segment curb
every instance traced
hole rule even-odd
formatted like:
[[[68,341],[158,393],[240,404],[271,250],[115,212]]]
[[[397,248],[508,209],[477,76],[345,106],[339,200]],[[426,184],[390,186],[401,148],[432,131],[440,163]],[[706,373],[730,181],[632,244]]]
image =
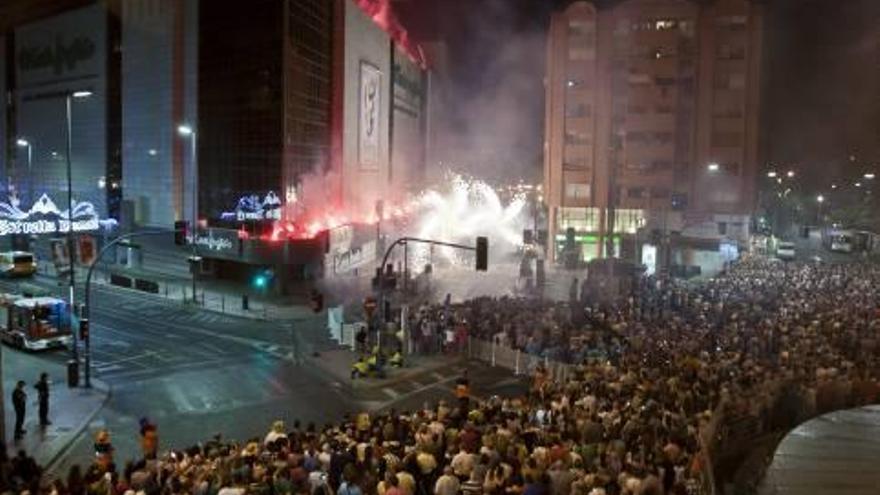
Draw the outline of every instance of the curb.
[[[98,406],[89,414],[85,418],[75,429],[70,440],[57,451],[43,467],[43,472],[51,472],[54,468],[56,463],[67,453],[80,437],[95,417],[106,405],[112,394],[112,387],[108,384],[98,379],[93,379],[93,389],[102,391],[105,394],[103,399]]]

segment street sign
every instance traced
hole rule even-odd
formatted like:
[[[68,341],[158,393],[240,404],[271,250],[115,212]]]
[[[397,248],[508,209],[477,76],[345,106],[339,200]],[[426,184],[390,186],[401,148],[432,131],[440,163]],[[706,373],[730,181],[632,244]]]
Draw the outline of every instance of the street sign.
[[[374,297],[370,296],[365,299],[363,306],[365,312],[368,318],[372,317],[377,307],[377,302]]]

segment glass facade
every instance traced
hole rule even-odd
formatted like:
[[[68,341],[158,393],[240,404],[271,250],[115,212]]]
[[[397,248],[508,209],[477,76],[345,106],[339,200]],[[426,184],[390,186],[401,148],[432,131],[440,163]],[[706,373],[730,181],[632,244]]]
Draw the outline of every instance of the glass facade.
[[[329,165],[330,110],[332,81],[332,32],[333,14],[332,3],[325,0],[289,0],[287,20],[286,80],[285,145],[285,169],[287,187],[299,183],[302,176],[313,171],[328,171]]]
[[[282,4],[274,0],[252,0],[245,8],[239,2],[200,2],[198,128],[199,216],[211,222],[219,218],[223,212],[234,208],[239,198],[247,194],[265,195],[269,191],[277,191],[282,184],[281,157],[283,146],[284,81],[282,63]],[[247,22],[242,22],[242,15],[247,15]]]

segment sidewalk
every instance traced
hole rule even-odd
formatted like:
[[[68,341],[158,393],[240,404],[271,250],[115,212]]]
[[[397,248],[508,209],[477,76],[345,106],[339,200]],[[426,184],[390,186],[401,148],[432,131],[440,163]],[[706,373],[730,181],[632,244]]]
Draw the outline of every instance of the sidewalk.
[[[249,288],[231,282],[214,280],[197,280],[196,291],[199,308],[220,313],[259,320],[297,320],[313,316],[311,309],[307,307],[305,302],[291,297],[271,296],[256,294]],[[101,265],[94,270],[92,281],[93,286],[102,286],[144,294],[174,302],[192,304],[192,278],[177,277],[158,273],[145,269],[133,269],[115,265]],[[154,293],[110,284],[110,273],[131,278],[132,280],[143,279],[157,284],[158,291]],[[40,263],[39,273],[50,278],[57,278],[54,267],[48,263]],[[77,268],[77,280],[84,283],[86,276],[86,269]],[[243,294],[248,296],[248,309],[243,308]]]
[[[81,388],[71,389],[66,386],[66,369],[64,365],[36,355],[28,354],[3,347],[3,378],[5,409],[5,420],[7,439],[7,450],[10,456],[14,456],[19,449],[23,449],[45,468],[49,467],[60,458],[103,406],[109,397],[110,391],[107,385],[99,380],[93,378],[93,388],[89,390]],[[20,441],[13,442],[15,416],[11,398],[16,382],[20,379],[26,382],[26,391],[28,395],[24,429],[28,431]],[[37,391],[33,388],[41,372],[48,372],[50,381],[50,402],[49,417],[53,424],[42,430],[38,424]]]

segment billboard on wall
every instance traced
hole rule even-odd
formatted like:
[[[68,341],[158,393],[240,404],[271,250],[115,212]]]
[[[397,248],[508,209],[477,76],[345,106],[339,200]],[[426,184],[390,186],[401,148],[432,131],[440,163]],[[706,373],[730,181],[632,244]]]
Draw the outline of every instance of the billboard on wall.
[[[359,161],[362,169],[378,169],[379,164],[380,128],[380,111],[382,103],[381,92],[381,73],[378,68],[366,62],[362,61],[360,65],[359,112],[359,126],[358,141]]]
[[[16,137],[26,139],[32,146],[32,162],[30,166],[17,166],[12,180],[17,195],[24,203],[35,203],[44,193],[56,202],[61,202],[66,196],[67,173],[66,160],[66,114],[65,95],[77,91],[90,91],[90,97],[75,100],[71,106],[72,182],[75,200],[92,203],[101,217],[106,214],[106,192],[103,187],[107,169],[106,89],[107,69],[107,14],[101,5],[96,4],[21,26],[14,33],[14,76],[16,83]]]

